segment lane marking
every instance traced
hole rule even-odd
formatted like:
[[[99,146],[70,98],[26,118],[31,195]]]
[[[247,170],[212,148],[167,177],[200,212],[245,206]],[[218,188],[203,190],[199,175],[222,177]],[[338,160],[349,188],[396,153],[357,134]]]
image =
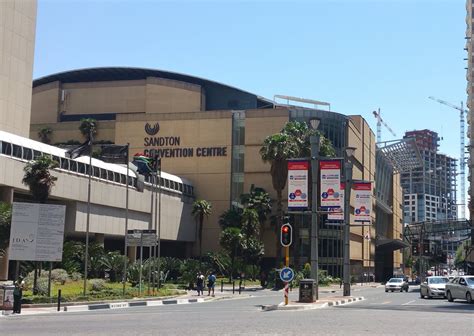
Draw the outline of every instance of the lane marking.
[[[381,304],[388,304],[392,302],[390,301],[386,301]]]
[[[409,305],[417,300],[412,300],[403,304],[401,305]]]

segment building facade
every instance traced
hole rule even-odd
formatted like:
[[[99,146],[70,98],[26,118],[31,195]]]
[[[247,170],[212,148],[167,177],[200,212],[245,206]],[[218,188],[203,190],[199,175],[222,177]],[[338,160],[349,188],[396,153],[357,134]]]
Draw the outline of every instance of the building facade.
[[[212,202],[212,214],[205,222],[203,230],[203,252],[219,250],[219,217],[232,206],[238,205],[241,194],[247,192],[252,185],[264,188],[276,199],[269,172],[270,167],[262,161],[259,152],[265,138],[280,131],[287,122],[292,120],[307,121],[314,118],[321,119],[319,128],[332,142],[338,155],[342,154],[344,146],[355,146],[353,179],[375,181],[376,170],[375,138],[366,121],[361,116],[347,116],[337,113],[299,106],[279,105],[248,92],[208,80],[186,75],[151,69],[127,68],[93,68],[60,73],[41,78],[34,81],[30,137],[38,139],[38,131],[46,128],[51,129],[51,144],[81,139],[78,127],[82,118],[91,117],[99,121],[97,139],[118,144],[130,143],[130,155],[138,152],[161,157],[163,170],[185,178],[194,185],[196,197]],[[351,257],[354,273],[359,274],[374,267],[376,241],[364,239],[370,229],[369,236],[376,237],[376,219],[374,214],[372,227],[355,227],[351,229]],[[332,227],[320,226],[320,264],[331,274],[338,275],[342,266],[341,231]],[[307,260],[309,245],[308,223],[306,218],[292,218],[298,226],[294,262],[301,263]],[[275,230],[268,221],[264,229],[265,256],[275,258]],[[392,256],[400,253],[395,249],[390,251],[394,263],[400,266],[399,259]]]
[[[31,82],[33,70],[33,58],[35,42],[36,16],[37,5],[36,1],[9,0],[0,2],[0,106],[0,129],[12,133],[27,137],[29,136],[30,117],[31,107]]]

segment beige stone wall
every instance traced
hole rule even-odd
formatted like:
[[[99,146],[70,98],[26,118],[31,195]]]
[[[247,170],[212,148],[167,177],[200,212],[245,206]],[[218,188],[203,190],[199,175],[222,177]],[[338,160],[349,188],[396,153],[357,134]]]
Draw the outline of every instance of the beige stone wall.
[[[59,113],[61,112],[58,105],[60,101],[61,97],[60,90],[60,83],[56,81],[56,82],[49,83],[33,89],[32,102],[32,107],[31,120],[32,128],[34,124],[52,123],[56,123],[59,119]]]
[[[365,119],[360,116],[350,116],[350,121],[348,129],[348,145],[356,148],[352,159],[353,165],[353,180],[362,180],[373,181],[372,186],[375,191],[375,153],[376,149],[375,144],[375,136]],[[351,227],[351,260],[357,260],[361,261],[363,266],[368,267],[374,267],[374,258],[375,248],[374,244],[375,230],[375,211],[372,211],[372,226],[368,227],[358,226]],[[364,237],[370,230],[371,240],[364,239]],[[351,204],[355,203],[354,191],[351,194]],[[374,195],[372,205],[375,210],[375,196]],[[353,217],[351,214],[351,223],[353,223]]]
[[[147,78],[146,87],[146,102],[145,113],[168,113],[190,111],[200,111],[202,106],[201,97],[201,86],[172,80],[151,77]]]
[[[85,139],[79,131],[80,121],[75,122],[51,123],[44,123],[32,124],[29,137],[34,140],[40,141],[38,133],[42,128],[49,128],[53,131],[50,136],[51,144],[67,142],[67,141],[72,140],[83,142]],[[114,141],[115,137],[115,121],[99,121],[97,124],[97,133],[95,137],[95,141]]]
[[[197,198],[205,199],[212,203],[212,215],[205,220],[203,231],[203,252],[219,249],[220,230],[218,219],[223,212],[228,209],[230,204],[231,144],[232,116],[230,111],[202,112],[179,114],[162,114],[124,115],[119,117],[116,122],[115,143],[129,142],[131,147],[131,155],[137,152],[153,149],[190,149],[194,152],[192,157],[162,157],[162,169],[190,180],[193,184],[197,194]],[[152,137],[145,132],[146,123],[153,125],[159,123],[159,132],[153,137],[158,138],[179,137],[179,145],[145,146],[146,138]],[[198,156],[201,149],[212,147],[226,148],[226,156]]]
[[[0,129],[12,133],[27,137],[29,133],[31,105],[32,79],[34,54],[37,2],[34,0],[29,1],[17,0],[2,0],[0,3]]]

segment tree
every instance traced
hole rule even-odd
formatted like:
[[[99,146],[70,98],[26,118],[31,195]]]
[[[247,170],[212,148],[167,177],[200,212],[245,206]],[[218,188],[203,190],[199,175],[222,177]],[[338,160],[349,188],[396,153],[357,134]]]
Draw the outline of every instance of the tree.
[[[192,214],[198,223],[199,227],[198,226],[199,240],[199,251],[200,261],[202,257],[202,236],[204,217],[209,217],[212,211],[212,204],[209,202],[205,200],[196,200],[193,204],[192,210]]]
[[[111,251],[113,252],[108,252],[102,256],[100,262],[105,269],[105,270],[109,272],[110,280],[111,282],[115,282],[121,279],[123,271],[124,264],[128,258],[124,255],[117,251]]]
[[[4,256],[7,248],[9,244],[10,233],[11,219],[12,214],[11,209],[11,205],[0,201],[0,256]]]
[[[235,227],[229,227],[222,231],[220,238],[220,244],[223,249],[227,252],[230,258],[230,271],[229,278],[232,282],[234,271],[235,273],[235,268],[236,258],[241,254],[242,248],[241,242],[243,241],[243,236],[240,229]]]
[[[85,119],[81,119],[81,125],[80,123],[79,129],[84,138],[88,139],[91,134],[93,138],[97,133],[97,120],[92,118],[83,118]]]
[[[25,165],[24,172],[25,172],[22,183],[28,186],[31,194],[35,201],[45,204],[48,198],[57,178],[51,174],[50,170],[58,167],[58,162],[54,161],[51,156],[43,154]]]
[[[242,214],[242,208],[232,207],[224,212],[219,218],[219,223],[222,229],[225,229],[229,227],[239,227],[241,226]]]
[[[264,237],[263,236],[264,228],[264,224],[267,219],[267,217],[271,214],[273,201],[270,197],[268,193],[263,188],[255,187],[252,183],[249,194],[242,194],[240,198],[242,203],[246,208],[255,210],[258,215],[258,219],[260,226],[260,238]]]
[[[51,140],[50,136],[52,133],[53,132],[51,128],[47,127],[43,127],[45,128],[41,128],[38,132],[38,136],[41,142],[45,143],[46,144],[50,144]]]
[[[288,173],[287,166],[287,160],[294,157],[298,154],[298,148],[292,137],[287,134],[282,133],[278,133],[267,137],[264,141],[262,148],[260,150],[260,154],[263,161],[271,165],[270,170],[272,181],[272,185],[277,194],[277,220],[275,228],[275,235],[278,236],[279,228],[281,227],[283,214],[282,205],[282,192],[285,187]],[[280,254],[280,245],[277,238],[276,241],[277,261]]]
[[[246,237],[257,238],[259,235],[259,223],[258,214],[256,210],[248,208],[243,209],[242,217],[241,232]]]
[[[465,262],[467,252],[469,249],[471,245],[471,241],[469,240],[465,240],[458,246],[457,250],[456,250],[454,263],[456,267],[461,267]]]
[[[285,125],[281,132],[286,134],[290,136],[293,140],[298,148],[298,153],[297,157],[303,158],[311,156],[311,148],[310,139],[312,135],[319,135],[320,139],[320,148],[319,155],[325,157],[335,157],[335,151],[330,140],[325,137],[320,131],[311,129],[306,122],[291,121],[286,124]]]

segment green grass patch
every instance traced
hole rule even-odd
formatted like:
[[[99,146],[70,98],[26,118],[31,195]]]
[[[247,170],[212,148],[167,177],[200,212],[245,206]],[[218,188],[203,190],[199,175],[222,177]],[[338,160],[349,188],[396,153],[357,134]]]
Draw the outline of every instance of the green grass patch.
[[[91,290],[91,287],[88,283],[87,294],[85,297],[83,294],[83,280],[73,281],[68,282],[63,285],[59,284],[52,284],[52,297],[33,295],[31,290],[27,290],[23,292],[23,303],[45,303],[56,302],[59,288],[61,291],[62,302],[96,301],[101,300],[129,299],[136,298],[172,296],[174,295],[183,294],[184,292],[178,289],[176,285],[170,285],[166,284],[161,288],[153,293],[152,288],[148,289],[147,285],[142,285],[141,294],[138,287],[133,287],[128,283],[126,284],[125,295],[123,295],[123,283],[111,283],[107,282],[105,286],[102,290],[95,291]]]

